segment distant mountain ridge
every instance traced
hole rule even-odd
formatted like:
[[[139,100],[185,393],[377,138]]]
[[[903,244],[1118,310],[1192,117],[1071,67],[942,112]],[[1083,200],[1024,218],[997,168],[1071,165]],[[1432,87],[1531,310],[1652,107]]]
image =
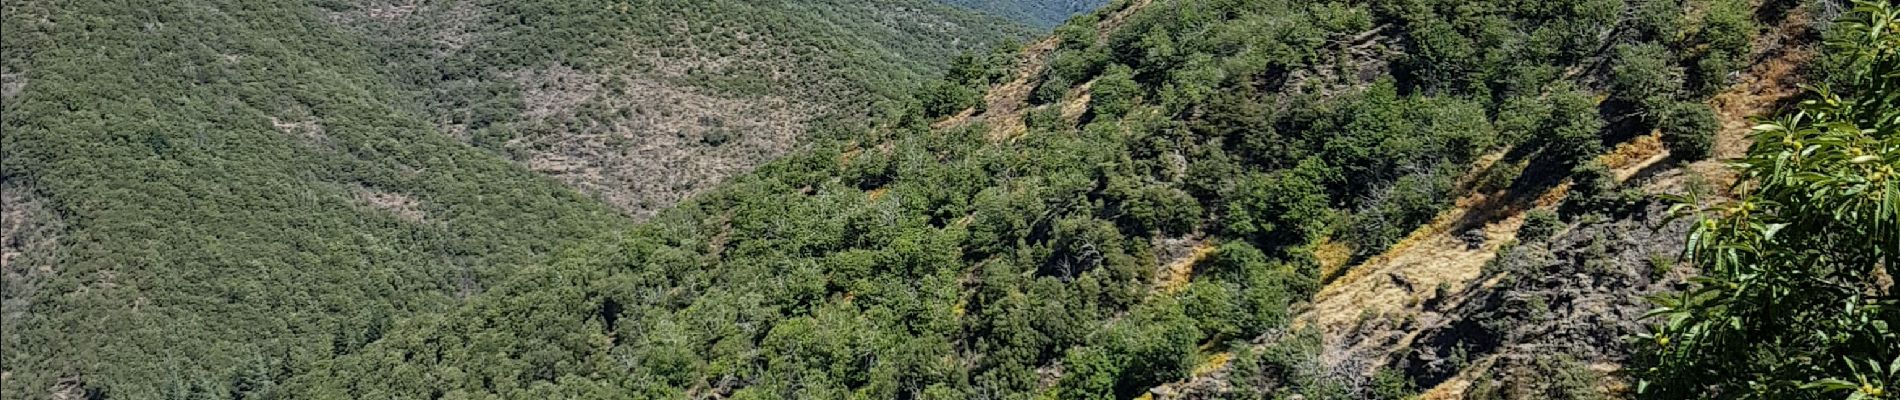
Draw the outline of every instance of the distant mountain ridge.
[[[937,0],[944,3],[967,8],[1011,19],[1042,28],[1051,28],[1076,15],[1088,12],[1107,4],[1110,0]]]

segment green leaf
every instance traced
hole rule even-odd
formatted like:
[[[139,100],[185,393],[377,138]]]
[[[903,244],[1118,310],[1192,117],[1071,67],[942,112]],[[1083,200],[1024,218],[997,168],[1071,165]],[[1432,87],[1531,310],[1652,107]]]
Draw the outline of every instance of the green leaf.
[[[1836,378],[1828,378],[1815,381],[1802,385],[1801,388],[1806,389],[1818,389],[1824,391],[1857,390],[1860,387],[1852,382]]]

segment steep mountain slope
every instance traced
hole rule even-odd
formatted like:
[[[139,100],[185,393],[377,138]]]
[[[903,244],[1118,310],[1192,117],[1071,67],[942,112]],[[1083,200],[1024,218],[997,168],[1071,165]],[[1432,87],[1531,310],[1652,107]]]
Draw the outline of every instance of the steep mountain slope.
[[[0,190],[4,190],[4,309],[0,319],[0,398],[243,398],[273,393],[277,383],[332,358],[359,352],[411,318],[454,307],[579,244],[626,230],[643,214],[784,151],[813,119],[866,113],[940,70],[957,51],[985,48],[1027,30],[939,5],[919,2],[565,2],[543,5],[515,2],[63,2],[5,1],[0,81],[4,140]],[[565,168],[565,161],[604,170],[603,177],[536,174]],[[617,155],[590,158],[603,147]]]
[[[968,8],[1008,18],[1039,27],[1053,27],[1076,15],[1085,13],[1108,3],[1108,0],[938,0],[945,3]]]
[[[362,352],[331,361],[283,387],[293,397],[492,397],[789,398],[1123,398],[1170,393],[1167,384],[1213,372],[1224,377],[1211,394],[1222,397],[1399,398],[1443,376],[1414,373],[1377,356],[1331,353],[1338,339],[1302,315],[1343,298],[1335,287],[1390,280],[1403,287],[1438,263],[1431,257],[1381,256],[1416,248],[1459,248],[1446,259],[1494,253],[1528,221],[1519,210],[1561,206],[1567,219],[1632,206],[1617,182],[1671,156],[1687,160],[1716,132],[1707,100],[1743,65],[1762,13],[1744,1],[1575,2],[1134,0],[1117,2],[1059,27],[1055,37],[1027,45],[1013,60],[967,59],[922,94],[922,105],[863,129],[816,135],[807,147],[664,213],[626,236],[592,243],[446,313],[412,319]],[[1598,245],[1565,238],[1564,254],[1589,253]],[[1422,283],[1472,280],[1464,273]],[[1361,313],[1374,324],[1405,322]]]
[[[1238,398],[1395,399],[1412,397],[1590,398],[1628,394],[1616,381],[1622,335],[1643,331],[1636,295],[1673,291],[1688,272],[1664,255],[1684,230],[1649,194],[1697,191],[1709,157],[1731,156],[1737,119],[1779,93],[1778,64],[1799,61],[1798,40],[1764,40],[1764,26],[1800,17],[1804,2],[1727,0],[1392,0],[1388,1],[1120,0],[1063,24],[1046,40],[948,61],[941,81],[883,69],[910,53],[851,36],[860,29],[950,26],[911,3],[830,2],[321,4],[313,7],[200,2],[162,6],[6,3],[4,187],[9,200],[6,246],[3,390],[10,397],[452,398]],[[735,143],[771,160],[752,170],[698,164],[679,174],[637,168],[656,156]],[[618,189],[654,182],[677,187],[664,198]],[[829,49],[875,49],[834,58],[806,56]],[[632,135],[647,128],[683,132],[667,139]],[[616,212],[559,183],[576,186],[619,207]],[[732,125],[771,137],[717,135]]]
[[[1591,397],[1592,390],[1627,396],[1635,388],[1626,368],[1635,355],[1626,338],[1648,331],[1641,316],[1654,306],[1646,298],[1683,288],[1696,271],[1681,257],[1691,220],[1672,220],[1664,202],[1650,202],[1555,227],[1556,231],[1525,238],[1511,249],[1500,249],[1482,274],[1467,284],[1479,285],[1442,294],[1451,300],[1423,309],[1420,326],[1414,342],[1388,354],[1439,398],[1514,398],[1528,398],[1568,390],[1558,397]],[[1734,85],[1710,99],[1722,124],[1713,158],[1691,163],[1668,163],[1663,153],[1634,160],[1616,174],[1623,186],[1650,195],[1696,196],[1707,201],[1724,198],[1735,177],[1720,162],[1742,157],[1754,119],[1769,115],[1795,98],[1801,77],[1794,71],[1814,54],[1816,32],[1809,28],[1815,17],[1796,9],[1770,30],[1759,35],[1749,58],[1755,61],[1741,72]],[[1457,351],[1471,364],[1442,362]],[[1564,376],[1573,382],[1551,382],[1549,376]],[[1557,387],[1578,382],[1590,383],[1581,387]]]

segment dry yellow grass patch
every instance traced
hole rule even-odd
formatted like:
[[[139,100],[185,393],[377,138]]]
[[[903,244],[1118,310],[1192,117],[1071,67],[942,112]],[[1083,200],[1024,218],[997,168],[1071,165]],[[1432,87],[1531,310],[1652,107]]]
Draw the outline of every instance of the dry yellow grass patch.
[[[1319,265],[1320,276],[1325,277],[1337,276],[1350,260],[1354,249],[1347,243],[1334,241],[1331,237],[1325,237],[1315,246],[1314,255]]]
[[[1092,94],[1091,90],[1095,81],[1091,80],[1076,88],[1069,93],[1068,98],[1062,105],[1061,114],[1062,119],[1071,123],[1075,123],[1079,121],[1083,114],[1087,111],[1092,99]]]
[[[1232,353],[1228,352],[1218,352],[1210,356],[1194,369],[1190,376],[1201,376],[1223,369],[1228,365],[1232,358]]]
[[[1755,123],[1752,118],[1773,113],[1778,104],[1801,93],[1799,68],[1813,58],[1814,51],[1806,47],[1784,46],[1779,54],[1755,65],[1744,71],[1740,82],[1727,91],[1712,98],[1709,103],[1715,110],[1721,125],[1715,140],[1714,155],[1711,159],[1692,164],[1689,169],[1709,178],[1718,187],[1728,187],[1738,178],[1732,171],[1724,166],[1721,161],[1744,157],[1751,142],[1749,136]],[[1804,28],[1809,18],[1799,15],[1789,17],[1778,29],[1780,34],[1763,35],[1762,41],[1790,40]],[[1797,9],[1796,14],[1805,12]]]
[[[1022,110],[1027,107],[1027,100],[1037,84],[1037,77],[1047,64],[1047,59],[1060,43],[1056,37],[1051,36],[1025,47],[1020,61],[1015,79],[994,88],[985,95],[986,110],[983,116],[991,128],[988,137],[992,142],[999,142],[1019,135],[1027,129],[1022,119]]]
[[[1643,169],[1668,158],[1670,154],[1661,141],[1660,131],[1637,137],[1632,140],[1619,144],[1605,154],[1598,156],[1597,160],[1616,172],[1615,177],[1620,181],[1626,180]]]
[[[976,109],[972,107],[965,109],[954,115],[945,118],[931,125],[934,130],[944,130],[965,125],[969,123],[972,118],[976,115]]]
[[[1156,288],[1159,293],[1172,294],[1184,287],[1191,281],[1195,267],[1213,253],[1215,248],[1212,243],[1202,242],[1195,245],[1189,255],[1166,265],[1156,277]]]
[[[1496,354],[1484,358],[1466,368],[1457,375],[1421,393],[1418,400],[1462,400],[1470,389],[1474,379],[1482,378],[1476,375],[1476,371],[1488,371],[1496,362]]]
[[[844,167],[849,165],[851,161],[863,152],[863,149],[854,143],[845,151],[840,153],[836,161],[838,167]]]
[[[1386,252],[1350,270],[1321,289],[1308,310],[1296,318],[1295,325],[1317,328],[1331,338],[1343,337],[1356,323],[1363,313],[1395,316],[1416,310],[1437,286],[1460,287],[1478,277],[1483,265],[1493,259],[1501,245],[1516,238],[1517,230],[1523,223],[1522,212],[1527,208],[1502,198],[1473,193],[1459,200],[1459,206],[1442,213],[1431,223],[1420,228]],[[1485,244],[1474,248],[1450,234],[1467,221],[1476,222],[1486,238]]]
[[[947,119],[936,124],[940,128],[956,127],[981,117],[989,126],[988,139],[994,143],[1016,138],[1026,132],[1027,128],[1023,120],[1023,111],[1029,107],[1027,100],[1039,82],[1040,75],[1047,65],[1049,57],[1059,46],[1058,38],[1050,36],[1026,46],[1020,56],[1014,79],[992,88],[984,96],[985,111],[978,116],[973,110]],[[1103,40],[1130,16],[1149,5],[1152,0],[1139,0],[1111,14],[1097,24],[1098,40]],[[1086,90],[1082,90],[1081,104],[1087,104]],[[1069,114],[1065,106],[1065,115]]]
[[[1535,208],[1553,208],[1560,204],[1567,196],[1572,186],[1572,182],[1564,181],[1557,186],[1548,190],[1532,202]]]

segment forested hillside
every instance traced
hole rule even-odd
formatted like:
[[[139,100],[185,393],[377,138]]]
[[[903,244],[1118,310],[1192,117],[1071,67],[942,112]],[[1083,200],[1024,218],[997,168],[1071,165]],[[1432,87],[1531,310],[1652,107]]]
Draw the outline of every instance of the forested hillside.
[[[1039,27],[1052,27],[1060,24],[1073,16],[1091,11],[1107,3],[1107,0],[939,0],[945,3],[965,7],[1016,20]]]
[[[0,328],[0,398],[255,398],[324,360],[358,352],[415,316],[452,308],[581,243],[629,229],[642,215],[787,150],[804,125],[827,117],[858,121],[944,70],[956,52],[986,50],[1029,31],[1002,21],[922,1],[684,2],[404,2],[7,1],[1,6],[0,106],[4,107],[0,190],[5,190],[3,324]],[[564,176],[562,161],[644,178],[640,183]]]
[[[277,6],[208,1],[161,5],[6,2],[4,72],[6,286],[0,382],[7,398],[541,399],[545,398],[1098,399],[1164,398],[1327,399],[1884,398],[1900,381],[1893,274],[1900,237],[1900,116],[1895,115],[1900,6],[1830,0],[1116,0],[1021,45],[996,45],[1011,32],[940,4],[811,0],[802,2],[428,3]],[[1030,2],[951,2],[980,9],[1053,10]]]
[[[1503,253],[1524,229],[1567,259],[1624,258],[1652,248],[1566,234],[1574,225],[1596,230],[1646,229],[1646,223],[1606,224],[1655,207],[1658,201],[1630,180],[1713,155],[1722,123],[1706,101],[1757,61],[1756,38],[1787,18],[1822,19],[1831,2],[1755,4],[1739,0],[1542,2],[1125,0],[1066,24],[1014,57],[965,57],[910,110],[869,129],[848,127],[816,133],[807,147],[657,217],[624,237],[594,243],[441,315],[413,319],[368,348],[291,379],[280,389],[294,397],[977,398],[1130,398],[1140,396],[1403,398],[1432,388],[1470,365],[1460,349],[1486,345],[1459,329],[1433,331],[1445,341],[1413,342],[1417,352],[1379,352],[1351,327],[1391,323],[1401,335],[1416,328],[1402,316],[1330,308],[1356,281],[1447,296],[1389,305],[1394,311],[1483,295],[1489,283],[1384,268],[1422,243],[1459,243],[1458,252]],[[1585,328],[1574,334],[1613,339],[1565,341],[1532,356],[1550,377],[1515,392],[1486,381],[1462,381],[1458,395],[1545,398],[1620,396],[1633,394],[1622,366],[1634,352],[1609,329]],[[1576,291],[1561,281],[1521,281],[1526,292],[1556,285],[1554,298],[1508,300],[1587,319],[1562,300]],[[1640,312],[1609,314],[1616,327],[1643,325]],[[1534,275],[1535,260],[1483,270]],[[1580,261],[1584,279],[1623,264]],[[1431,368],[1410,366],[1408,355],[1431,354]],[[1635,299],[1647,293],[1633,290],[1590,298]]]

